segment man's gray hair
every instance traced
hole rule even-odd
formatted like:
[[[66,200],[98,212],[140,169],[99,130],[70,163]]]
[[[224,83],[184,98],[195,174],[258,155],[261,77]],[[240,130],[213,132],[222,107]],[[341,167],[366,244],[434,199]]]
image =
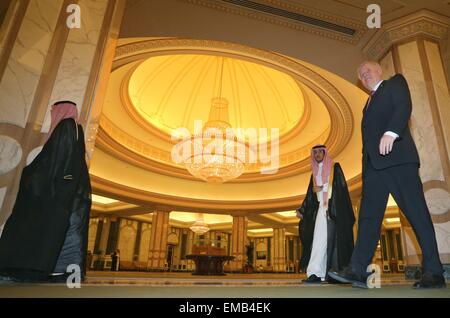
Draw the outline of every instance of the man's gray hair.
[[[381,66],[378,62],[371,60],[367,60],[365,61],[364,61],[358,66],[357,71],[358,78],[360,78],[360,70],[364,65],[368,64],[376,66],[380,68],[381,71]]]

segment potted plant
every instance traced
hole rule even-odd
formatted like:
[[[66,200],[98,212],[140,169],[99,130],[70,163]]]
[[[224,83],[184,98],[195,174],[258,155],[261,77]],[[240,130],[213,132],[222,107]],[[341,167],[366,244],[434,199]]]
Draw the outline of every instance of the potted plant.
[[[246,244],[246,256],[247,258],[246,263],[244,267],[244,272],[247,273],[253,273],[253,269],[254,251],[254,247],[252,244],[248,244],[247,246]]]

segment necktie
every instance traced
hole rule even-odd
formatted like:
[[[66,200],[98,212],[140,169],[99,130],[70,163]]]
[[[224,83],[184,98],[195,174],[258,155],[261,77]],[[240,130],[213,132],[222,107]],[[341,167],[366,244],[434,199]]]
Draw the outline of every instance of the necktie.
[[[372,90],[370,93],[367,103],[367,109],[369,107],[371,100],[371,99],[375,92],[375,90]]]

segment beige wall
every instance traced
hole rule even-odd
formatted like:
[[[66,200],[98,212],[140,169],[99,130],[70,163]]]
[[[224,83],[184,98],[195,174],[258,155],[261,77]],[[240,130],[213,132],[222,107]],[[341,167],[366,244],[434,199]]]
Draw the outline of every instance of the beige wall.
[[[11,212],[15,201],[22,169],[28,163],[27,158],[30,154],[37,155],[45,139],[43,133],[47,132],[49,123],[46,114],[51,104],[60,99],[72,99],[79,105],[80,123],[84,126],[88,155],[92,150],[88,145],[95,140],[98,113],[103,103],[102,85],[95,81],[107,84],[117,37],[125,2],[121,0],[80,0],[76,1],[64,0],[24,0],[12,2],[11,10],[7,12],[8,17],[0,28],[0,228],[4,224]],[[69,15],[66,11],[68,4],[77,3],[81,10],[81,28],[69,29],[66,22]]]
[[[447,122],[443,118],[450,118],[448,113],[449,95],[438,47],[434,42],[426,41],[420,39],[397,45],[401,71],[405,76],[410,87],[413,104],[413,108],[410,125],[422,162],[420,170],[421,179],[424,184],[425,197],[432,216],[442,262],[450,263],[450,247],[449,240],[450,216],[449,168]],[[411,259],[415,255],[421,255],[421,251],[416,248],[415,237],[411,229],[405,234],[408,255]]]

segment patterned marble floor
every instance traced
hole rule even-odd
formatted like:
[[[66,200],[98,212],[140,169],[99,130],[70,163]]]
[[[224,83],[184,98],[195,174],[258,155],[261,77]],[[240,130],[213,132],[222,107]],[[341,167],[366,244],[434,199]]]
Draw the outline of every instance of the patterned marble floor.
[[[152,285],[197,286],[202,285],[209,286],[213,285],[224,286],[301,286],[305,287],[306,285],[301,284],[301,280],[307,277],[303,274],[294,274],[284,273],[280,274],[268,273],[240,274],[228,274],[224,276],[205,276],[193,275],[187,272],[163,273],[133,272],[89,272],[85,284],[90,286],[99,285],[134,285],[143,286]],[[382,277],[382,285],[410,285],[414,282],[405,280],[403,275],[387,275]],[[320,286],[328,285],[327,283]]]
[[[155,273],[133,272],[89,272],[85,283],[79,288],[70,289],[65,284],[18,284],[0,285],[0,298],[23,298],[34,297],[43,298],[50,297],[63,298],[67,297],[84,298],[112,298],[119,297],[124,298],[224,298],[233,297],[252,298],[256,297],[261,298],[405,298],[450,298],[450,288],[434,290],[415,290],[411,288],[413,281],[404,280],[403,275],[382,275],[381,287],[369,290],[362,290],[346,285],[334,285],[330,284],[314,285],[301,284],[301,280],[305,276],[300,274],[229,274],[225,276],[194,276],[189,273]]]

